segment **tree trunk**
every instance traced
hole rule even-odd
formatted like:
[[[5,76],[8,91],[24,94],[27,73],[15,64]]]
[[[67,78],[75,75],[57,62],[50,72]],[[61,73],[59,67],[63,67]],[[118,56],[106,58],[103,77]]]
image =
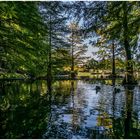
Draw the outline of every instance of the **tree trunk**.
[[[133,92],[134,86],[126,86],[125,88],[126,102],[126,113],[125,111],[126,115],[125,113],[124,128],[124,138],[128,138],[127,139],[131,138],[131,133],[133,128],[131,127],[133,127],[132,122],[132,118],[133,104]]]
[[[115,70],[115,54],[114,41],[112,44],[112,78],[114,79],[116,77]]]
[[[127,17],[128,13],[127,2],[123,2],[123,28],[124,32],[123,35],[124,41],[124,45],[126,56],[126,71],[125,78],[123,82],[123,84],[130,84],[134,83],[135,79],[134,81],[133,73],[133,69],[132,58],[131,54],[132,56],[130,45],[128,39],[128,33],[129,35],[128,28],[128,21]]]
[[[74,79],[75,78],[74,69],[74,48],[73,44],[74,46],[73,41],[73,30],[72,33],[72,42],[71,46],[72,44],[71,49],[71,58],[72,56],[71,61],[71,78]]]
[[[50,23],[49,27],[50,25],[49,30],[49,45],[48,58],[48,62],[47,75],[47,79],[48,87],[51,87],[52,75],[52,64],[51,60],[52,62],[51,57],[51,53],[52,45],[51,40],[52,36],[51,29],[52,31],[51,24],[51,14],[50,17],[50,21],[49,25]]]

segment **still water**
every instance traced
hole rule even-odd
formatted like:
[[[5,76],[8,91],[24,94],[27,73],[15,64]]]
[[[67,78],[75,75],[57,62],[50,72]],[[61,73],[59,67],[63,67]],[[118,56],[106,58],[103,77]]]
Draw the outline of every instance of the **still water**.
[[[48,92],[46,81],[24,82],[20,81],[10,82],[5,82],[1,83],[0,92],[0,138],[47,138],[63,138],[67,139],[96,138],[140,138],[140,86],[131,87],[131,86],[124,87],[116,83],[116,87],[111,85],[111,81],[72,81],[69,80],[65,81],[55,81],[52,85],[52,90]]]

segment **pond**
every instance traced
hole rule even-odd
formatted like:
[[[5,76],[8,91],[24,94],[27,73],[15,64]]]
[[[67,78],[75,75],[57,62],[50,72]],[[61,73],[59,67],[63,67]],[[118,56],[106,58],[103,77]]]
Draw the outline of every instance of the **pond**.
[[[123,87],[117,81],[116,86],[112,86],[110,81],[85,81],[79,80],[71,81],[73,80],[55,81],[52,85],[52,90],[48,92],[47,86],[47,82],[42,80],[38,81],[30,82],[17,81],[11,82],[2,82],[0,86],[0,138],[14,138],[40,138],[46,139],[50,138],[53,139],[57,138],[66,139],[75,139],[90,138],[95,139],[110,138],[140,138],[140,86],[134,86],[136,87],[129,86]]]

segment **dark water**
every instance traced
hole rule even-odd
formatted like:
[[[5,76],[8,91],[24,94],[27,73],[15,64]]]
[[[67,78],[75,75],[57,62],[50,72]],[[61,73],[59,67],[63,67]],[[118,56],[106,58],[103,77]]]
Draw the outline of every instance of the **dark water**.
[[[140,138],[140,86],[130,87],[132,86],[123,87],[117,84],[116,91],[113,86],[110,85],[112,81],[104,81],[100,82],[96,81],[57,81],[52,84],[52,91],[47,91],[47,85],[46,81],[25,82],[17,81],[11,83],[5,82],[1,83],[0,92],[0,138],[70,138],[68,139],[75,138],[115,138]],[[97,85],[101,88],[96,88]]]

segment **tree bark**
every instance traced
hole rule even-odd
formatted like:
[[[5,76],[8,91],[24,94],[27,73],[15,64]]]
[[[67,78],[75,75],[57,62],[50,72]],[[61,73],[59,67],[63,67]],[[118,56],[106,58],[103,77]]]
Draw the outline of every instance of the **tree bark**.
[[[125,78],[123,82],[123,84],[130,84],[134,83],[135,79],[134,81],[133,71],[132,56],[131,56],[132,54],[130,46],[128,39],[129,39],[128,36],[129,32],[128,31],[128,17],[127,19],[128,11],[127,2],[123,2],[123,29],[124,31],[123,35],[124,41],[124,45],[126,56],[126,71]]]
[[[125,88],[126,102],[126,110],[125,114],[124,127],[124,138],[131,138],[131,134],[133,127],[132,122],[132,118],[133,104],[133,94],[134,86],[126,86]]]
[[[72,38],[71,51],[71,58],[72,56],[71,61],[71,78],[74,79],[75,78],[74,69],[74,50],[73,37],[73,29],[72,32]]]
[[[116,77],[115,68],[115,54],[114,41],[112,44],[112,78],[114,79]]]
[[[51,51],[52,47],[52,42],[51,41],[52,37],[52,33],[51,29],[52,31],[51,22],[51,16],[50,14],[50,18],[49,29],[49,45],[48,58],[48,62],[47,75],[47,81],[48,87],[51,87],[52,77],[52,66],[51,53],[52,49]],[[50,89],[49,88],[49,90],[50,90]]]

